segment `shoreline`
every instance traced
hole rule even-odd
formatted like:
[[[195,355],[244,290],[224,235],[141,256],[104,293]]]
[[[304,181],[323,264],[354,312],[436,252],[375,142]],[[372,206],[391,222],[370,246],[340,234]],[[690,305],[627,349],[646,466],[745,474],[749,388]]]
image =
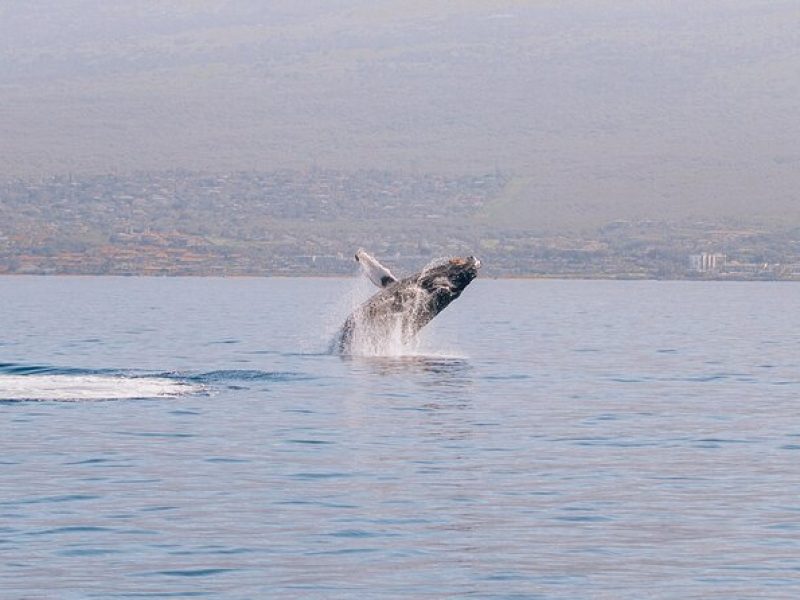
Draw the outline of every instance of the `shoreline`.
[[[632,275],[602,275],[533,274],[529,275],[502,275],[478,276],[482,280],[523,281],[615,281],[626,282],[639,281],[682,282],[759,282],[796,283],[800,282],[800,275],[792,277],[747,277],[738,275],[707,277],[655,277]],[[137,278],[160,279],[321,279],[353,279],[359,275],[333,274],[306,274],[302,273],[288,274],[283,273],[273,274],[160,274],[132,273],[128,274],[110,273],[34,273],[0,272],[0,278],[109,278],[130,279]]]

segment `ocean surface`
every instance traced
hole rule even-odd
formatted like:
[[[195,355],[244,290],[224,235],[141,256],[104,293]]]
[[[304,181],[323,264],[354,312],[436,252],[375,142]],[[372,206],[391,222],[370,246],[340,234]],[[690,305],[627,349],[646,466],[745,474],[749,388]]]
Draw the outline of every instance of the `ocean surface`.
[[[783,283],[552,281],[476,281],[426,329],[418,347],[385,357],[339,357],[326,351],[340,321],[372,291],[362,279],[221,279],[0,277],[0,598],[496,598],[501,599],[799,598],[800,585],[800,285]]]

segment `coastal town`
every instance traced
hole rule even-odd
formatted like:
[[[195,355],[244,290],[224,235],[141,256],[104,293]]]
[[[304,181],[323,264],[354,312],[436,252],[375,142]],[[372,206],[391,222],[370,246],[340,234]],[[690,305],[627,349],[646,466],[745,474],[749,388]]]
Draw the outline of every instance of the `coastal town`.
[[[800,231],[720,221],[716,222],[617,221],[581,231],[547,232],[495,223],[491,217],[493,204],[501,198],[512,177],[498,172],[466,177],[374,171],[344,172],[313,169],[302,171],[246,172],[210,174],[179,171],[79,177],[67,175],[34,181],[8,181],[0,185],[0,274],[31,274],[249,276],[343,276],[355,272],[354,251],[363,246],[405,273],[440,256],[479,254],[485,266],[484,274],[493,277],[558,277],[562,278],[800,280]]]

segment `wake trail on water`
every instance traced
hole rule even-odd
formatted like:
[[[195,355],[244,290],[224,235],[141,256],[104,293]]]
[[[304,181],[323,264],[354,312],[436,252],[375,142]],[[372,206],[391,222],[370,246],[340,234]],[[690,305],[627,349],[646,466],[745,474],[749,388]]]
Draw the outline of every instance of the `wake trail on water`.
[[[202,392],[202,385],[163,376],[124,373],[119,371],[64,368],[42,365],[0,364],[0,401],[70,401],[171,398]]]
[[[121,376],[79,375],[0,375],[0,401],[46,400],[61,401],[135,399],[142,398],[166,398],[182,396],[195,391],[192,385],[167,379],[151,378],[128,378]]]
[[[290,371],[273,371],[232,369],[203,372],[146,372],[68,368],[40,365],[32,365],[0,363],[0,402],[33,401],[77,401],[175,398],[193,395],[211,395],[219,386],[240,387],[263,383],[281,384],[307,380],[311,377],[307,374]]]

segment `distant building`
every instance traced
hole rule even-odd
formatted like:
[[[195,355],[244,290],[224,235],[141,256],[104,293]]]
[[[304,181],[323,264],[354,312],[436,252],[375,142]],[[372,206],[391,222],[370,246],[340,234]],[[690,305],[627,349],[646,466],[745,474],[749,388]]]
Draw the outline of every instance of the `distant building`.
[[[700,273],[706,273],[717,272],[723,268],[724,268],[726,261],[726,255],[722,254],[701,253],[703,254],[691,255],[689,258],[689,267],[692,271]]]

